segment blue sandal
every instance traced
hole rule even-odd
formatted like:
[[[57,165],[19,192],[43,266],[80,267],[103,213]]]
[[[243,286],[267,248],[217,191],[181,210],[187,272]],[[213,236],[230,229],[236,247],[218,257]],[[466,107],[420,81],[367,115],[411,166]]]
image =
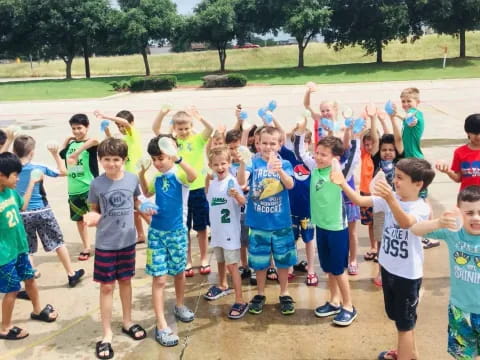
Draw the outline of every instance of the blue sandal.
[[[249,307],[248,303],[234,303],[231,308],[228,315],[228,318],[233,319],[239,319],[243,317],[246,313],[248,311]],[[238,314],[234,314],[235,311]]]
[[[215,285],[214,285],[209,288],[209,289],[207,293],[203,295],[204,298],[209,301],[216,300],[233,292],[233,289],[229,288],[228,288],[224,290],[219,287]]]

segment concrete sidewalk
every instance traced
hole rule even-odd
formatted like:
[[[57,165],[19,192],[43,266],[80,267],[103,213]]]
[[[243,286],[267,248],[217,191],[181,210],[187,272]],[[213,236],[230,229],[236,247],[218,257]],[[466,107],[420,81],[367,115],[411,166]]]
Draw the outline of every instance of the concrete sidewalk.
[[[133,282],[134,304],[133,319],[149,330],[149,336],[141,342],[135,342],[121,333],[121,304],[116,293],[113,318],[115,358],[142,359],[375,359],[379,352],[396,346],[395,326],[385,316],[382,292],[370,282],[374,271],[373,263],[363,261],[363,255],[368,248],[367,228],[360,226],[359,275],[351,277],[352,297],[360,316],[349,328],[334,327],[328,319],[317,319],[312,310],[325,302],[327,294],[325,277],[315,263],[321,281],[317,289],[305,286],[305,276],[301,273],[291,284],[290,291],[296,302],[296,314],[285,318],[278,310],[278,284],[268,280],[267,304],[262,315],[248,315],[237,321],[228,320],[226,315],[233,301],[233,294],[211,303],[201,297],[216,279],[215,258],[211,258],[213,272],[208,276],[198,275],[198,268],[194,277],[187,280],[186,304],[196,311],[196,320],[189,324],[177,323],[172,313],[174,302],[173,282],[169,282],[166,292],[168,320],[171,327],[179,332],[181,344],[173,348],[163,348],[152,337],[155,320],[151,302],[151,278],[144,273],[145,245],[138,246],[137,256],[137,274]],[[93,261],[81,262],[75,260],[82,247],[74,224],[69,220],[65,179],[47,179],[46,184],[48,198],[62,228],[75,268],[85,267],[88,275],[75,289],[68,288],[66,276],[55,255],[40,251],[34,259],[43,276],[38,281],[42,303],[52,303],[61,315],[55,323],[48,324],[29,321],[30,302],[18,300],[14,313],[15,325],[27,328],[31,335],[23,341],[0,342],[0,359],[94,359],[95,344],[101,337],[101,326],[99,321],[98,286],[92,281]],[[69,134],[68,118],[75,112],[91,113],[97,108],[108,114],[126,107],[135,114],[145,144],[151,136],[150,124],[161,105],[168,102],[180,107],[193,103],[214,123],[232,124],[234,106],[242,102],[253,120],[257,108],[274,98],[279,104],[276,116],[290,128],[302,112],[303,86],[276,86],[221,90],[176,90],[172,92],[127,95],[110,99],[55,101],[15,102],[1,103],[0,124],[16,123],[22,125],[24,131],[37,139],[36,161],[52,164],[44,145],[54,139],[60,142]],[[426,121],[425,154],[429,161],[443,160],[450,161],[455,147],[464,138],[463,121],[466,115],[476,110],[480,80],[464,80],[325,85],[311,100],[316,105],[323,97],[346,103],[358,112],[366,102],[373,101],[380,106],[389,98],[397,100],[401,89],[407,86],[420,87]],[[425,252],[425,274],[416,335],[420,353],[423,359],[447,359],[447,307],[449,291],[449,278],[446,245]],[[458,186],[439,173],[430,188],[431,200],[436,214],[454,205]],[[249,300],[255,293],[255,288],[244,282],[244,297]],[[92,117],[92,135],[100,137],[99,124]],[[300,258],[304,258],[303,244],[299,242]],[[193,263],[200,263],[197,255]]]

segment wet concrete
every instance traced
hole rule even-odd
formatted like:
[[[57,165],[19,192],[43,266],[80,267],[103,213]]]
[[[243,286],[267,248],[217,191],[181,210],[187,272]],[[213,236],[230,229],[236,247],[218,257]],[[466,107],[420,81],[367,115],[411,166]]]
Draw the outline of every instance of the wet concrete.
[[[313,308],[324,303],[327,295],[326,279],[319,269],[317,259],[315,266],[320,278],[319,287],[313,288],[305,286],[305,276],[301,274],[290,284],[290,292],[296,302],[296,314],[285,318],[278,311],[278,284],[268,280],[266,306],[263,314],[256,316],[247,314],[243,320],[231,321],[226,316],[233,299],[233,294],[213,302],[206,302],[201,296],[216,279],[215,259],[211,258],[212,274],[204,276],[198,274],[187,280],[186,304],[196,311],[196,320],[188,324],[177,322],[173,316],[174,296],[173,283],[169,282],[166,292],[167,321],[181,336],[180,346],[165,349],[155,342],[152,335],[155,321],[151,303],[151,278],[144,274],[145,246],[139,246],[137,256],[137,275],[133,283],[134,303],[133,318],[148,330],[149,336],[144,341],[136,342],[121,334],[121,307],[117,292],[115,298],[113,320],[115,358],[142,359],[375,359],[379,351],[394,347],[396,343],[395,326],[385,317],[382,292],[370,282],[375,270],[373,263],[365,262],[362,257],[368,246],[366,227],[359,226],[359,275],[351,278],[352,296],[360,317],[349,328],[339,328],[332,325],[329,319],[318,319],[313,314]],[[42,276],[38,281],[42,302],[54,304],[60,313],[58,321],[51,324],[38,323],[27,319],[32,306],[27,302],[18,300],[14,312],[15,325],[29,329],[30,337],[18,342],[0,342],[0,359],[94,359],[95,342],[101,338],[98,307],[98,285],[92,281],[93,261],[79,262],[76,257],[81,248],[74,224],[69,220],[65,179],[47,179],[46,186],[49,200],[62,228],[75,268],[82,266],[88,271],[85,279],[74,289],[68,288],[65,273],[54,255],[40,251],[35,258]],[[136,117],[145,144],[151,135],[150,125],[154,115],[163,103],[171,103],[179,107],[193,103],[209,118],[216,123],[232,124],[232,110],[237,103],[243,102],[253,117],[256,108],[274,98],[279,102],[278,117],[288,126],[292,127],[301,111],[303,87],[282,86],[219,90],[181,90],[165,93],[125,95],[104,99],[50,102],[46,101],[1,103],[0,121],[14,120],[37,139],[36,160],[53,165],[44,145],[53,138],[61,142],[69,133],[67,119],[75,112],[91,112],[98,108],[106,112],[114,112],[124,108],[132,109]],[[473,98],[480,88],[480,80],[452,80],[338,85],[324,86],[312,101],[317,104],[321,95],[347,102],[357,111],[368,101],[375,101],[380,105],[389,97],[396,99],[401,89],[407,86],[418,86],[422,93],[422,104],[427,122],[424,144],[426,159],[450,161],[454,149],[464,141],[463,120],[467,114],[473,112],[477,103]],[[449,292],[447,251],[445,245],[425,252],[425,274],[416,333],[421,359],[448,359],[446,352],[447,305]],[[430,188],[431,200],[436,214],[454,205],[458,186],[439,173]],[[255,294],[255,288],[244,282],[243,293],[247,300]],[[92,119],[92,136],[99,136],[99,124]],[[303,243],[299,242],[300,258],[304,257]],[[195,239],[195,265],[199,262]]]

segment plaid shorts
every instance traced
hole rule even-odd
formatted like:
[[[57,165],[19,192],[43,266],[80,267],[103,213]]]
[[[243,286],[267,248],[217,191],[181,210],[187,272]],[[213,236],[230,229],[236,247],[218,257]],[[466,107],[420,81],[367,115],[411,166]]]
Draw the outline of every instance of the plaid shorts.
[[[174,276],[184,271],[186,266],[187,258],[187,249],[188,243],[187,232],[185,228],[169,231],[162,231],[150,227],[148,234],[148,241],[147,256],[146,273],[154,277],[168,275]]]
[[[20,282],[26,280],[34,278],[34,272],[28,257],[27,253],[22,253],[17,256],[17,258],[6,264],[0,266],[0,293],[5,293],[16,292],[20,290],[21,286]]]

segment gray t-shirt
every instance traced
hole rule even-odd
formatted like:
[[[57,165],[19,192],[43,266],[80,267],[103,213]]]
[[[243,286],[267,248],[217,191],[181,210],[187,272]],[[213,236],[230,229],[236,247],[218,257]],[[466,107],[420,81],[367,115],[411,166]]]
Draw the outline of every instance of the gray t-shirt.
[[[128,172],[124,172],[124,177],[119,180],[113,180],[109,178],[104,174],[94,179],[91,183],[87,202],[99,205],[102,216],[97,226],[95,248],[103,250],[117,250],[125,248],[135,244],[136,240],[136,232],[134,222],[134,199],[140,195],[139,184],[137,176]]]

